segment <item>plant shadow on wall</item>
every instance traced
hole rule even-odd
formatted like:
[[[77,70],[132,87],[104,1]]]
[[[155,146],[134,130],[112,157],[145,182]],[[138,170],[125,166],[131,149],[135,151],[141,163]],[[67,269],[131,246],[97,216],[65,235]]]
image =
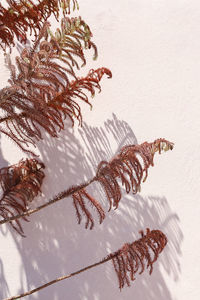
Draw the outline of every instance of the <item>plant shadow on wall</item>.
[[[0,260],[0,299],[4,299],[2,298],[6,297],[9,292],[8,286],[5,278],[4,271],[3,263],[1,259]]]
[[[79,226],[76,221],[75,211],[71,198],[67,198],[31,216],[29,224],[22,222],[26,238],[22,238],[12,231],[12,233],[22,260],[21,274],[19,280],[19,293],[29,290],[62,275],[68,274],[100,260],[108,254],[117,250],[126,242],[131,242],[139,238],[139,230],[148,228],[162,230],[168,238],[168,244],[158,260],[155,264],[153,273],[150,277],[147,271],[138,277],[132,284],[130,288],[125,288],[120,292],[118,288],[118,281],[111,262],[105,264],[95,269],[83,273],[68,280],[63,281],[28,297],[28,299],[47,299],[56,300],[71,299],[75,300],[122,299],[130,299],[145,300],[172,300],[173,298],[166,284],[161,271],[163,269],[177,281],[180,273],[179,260],[181,253],[180,247],[183,236],[179,224],[178,216],[172,212],[166,199],[155,196],[144,198],[139,195],[124,194],[118,208],[107,213],[104,221],[100,226],[96,215],[94,229],[91,231],[84,228],[84,219]],[[58,140],[45,138],[38,146],[42,160],[46,166],[46,178],[43,187],[44,198],[40,196],[33,206],[37,206],[59,192],[93,177],[98,163],[102,160],[109,160],[124,145],[137,143],[136,137],[127,123],[120,120],[113,114],[112,119],[106,121],[102,127],[96,128],[85,124],[79,131],[79,139],[73,132],[73,128],[67,127]],[[104,205],[106,211],[109,205],[104,198],[103,193],[96,184],[92,184],[88,190],[93,195]],[[112,151],[115,143],[115,151]]]
[[[0,138],[0,168],[7,167],[8,165],[8,161],[6,161],[3,157],[3,155],[1,149],[1,136]]]
[[[0,256],[0,299],[2,299],[6,296],[9,291],[5,276],[4,271],[4,267],[3,262]],[[8,166],[8,162],[3,158],[3,155],[1,151],[1,136],[0,139],[0,168],[6,167]],[[6,235],[6,232],[1,228],[3,228],[1,225],[0,230],[0,234]]]

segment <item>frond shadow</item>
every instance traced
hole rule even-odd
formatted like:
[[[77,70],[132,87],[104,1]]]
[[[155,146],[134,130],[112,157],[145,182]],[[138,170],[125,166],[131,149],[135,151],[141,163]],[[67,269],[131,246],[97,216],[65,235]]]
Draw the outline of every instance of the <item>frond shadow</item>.
[[[7,283],[5,278],[4,269],[3,261],[2,260],[0,256],[0,299],[2,299],[6,296],[9,291]],[[1,149],[1,136],[0,138],[0,168],[6,167],[8,166],[8,162],[4,159]],[[0,231],[0,233],[4,235],[5,237],[6,233],[5,231],[1,226]]]
[[[5,277],[3,263],[0,258],[0,288],[1,286],[0,291],[0,299],[3,299],[9,292],[8,284],[7,283],[5,279]]]
[[[130,288],[126,288],[119,292],[117,279],[110,261],[97,269],[86,272],[70,279],[49,287],[29,297],[30,300],[43,299],[59,300],[68,299],[78,300],[129,299],[133,297],[138,300],[174,300],[162,273],[165,272],[175,280],[179,278],[180,271],[181,242],[183,238],[178,217],[176,213],[172,211],[165,196],[161,198],[153,195],[145,198],[139,195],[134,196],[124,194],[118,209],[107,213],[104,221],[100,226],[97,221],[93,230],[85,230],[84,224],[77,225],[71,198],[67,198],[31,216],[29,223],[23,223],[26,238],[17,237],[15,232],[12,233],[22,260],[22,264],[19,293],[36,287],[55,278],[74,271],[100,260],[108,254],[117,250],[126,242],[132,242],[139,237],[138,232],[142,229],[149,228],[162,230],[166,235],[169,241],[167,246],[155,264],[153,273],[150,277],[147,272],[137,278]],[[98,163],[102,160],[108,160],[124,145],[138,143],[135,135],[127,123],[120,120],[113,114],[112,119],[106,121],[102,127],[98,128],[84,124],[76,136],[69,125],[59,139],[45,139],[39,145],[42,160],[46,166],[46,177],[43,188],[44,195],[37,199],[35,206],[49,199],[54,195],[72,185],[80,184],[94,175]],[[90,188],[90,192],[103,204],[106,211],[108,207],[102,191],[94,183]]]

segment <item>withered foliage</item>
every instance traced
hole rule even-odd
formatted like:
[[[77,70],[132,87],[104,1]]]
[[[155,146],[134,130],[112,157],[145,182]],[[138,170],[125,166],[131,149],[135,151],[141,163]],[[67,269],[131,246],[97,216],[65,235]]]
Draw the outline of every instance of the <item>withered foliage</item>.
[[[85,198],[89,203],[89,204],[95,208],[98,214],[100,224],[102,223],[104,218],[105,218],[105,213],[102,207],[97,200],[87,193],[87,191],[83,188],[78,192],[74,193],[72,197],[73,197],[73,203],[76,210],[77,220],[78,218],[78,223],[80,224],[82,218],[81,213],[83,213],[84,214],[86,218],[86,222],[85,227],[87,229],[90,223],[90,229],[92,229],[94,225],[94,221],[92,216],[90,212],[87,208],[85,202]]]
[[[68,116],[71,120],[74,126],[74,119],[78,119],[80,126],[82,123],[82,117],[81,108],[77,101],[77,99],[81,100],[88,104],[92,107],[91,103],[90,103],[86,92],[90,92],[91,96],[94,97],[96,88],[100,93],[101,87],[99,83],[101,79],[104,74],[108,75],[110,79],[112,75],[109,69],[105,68],[100,68],[96,70],[91,69],[86,77],[79,78],[76,80],[71,81],[67,89],[61,93],[58,94],[49,104],[50,107],[58,111],[62,112],[65,119]],[[63,130],[64,125],[59,127]],[[61,124],[62,119],[60,121],[60,126]]]
[[[0,3],[0,45],[3,50],[6,50],[6,47],[9,47],[11,51],[11,46],[14,45],[14,37],[21,41],[26,42],[27,38],[27,31],[30,30],[31,35],[33,30],[36,38],[38,33],[45,21],[49,18],[52,13],[58,21],[60,7],[62,8],[64,15],[70,13],[70,8],[72,3],[73,11],[78,5],[77,0],[39,0],[35,1],[29,0],[6,0],[8,7],[6,8]]]
[[[87,76],[82,78],[77,78],[74,71],[74,67],[79,68],[80,60],[84,65],[86,62],[83,49],[94,48],[94,59],[97,55],[97,48],[91,40],[92,34],[88,25],[80,18],[72,18],[64,17],[61,23],[61,30],[57,29],[55,35],[50,30],[50,25],[47,21],[40,31],[39,35],[31,49],[26,47],[16,59],[17,70],[12,63],[9,55],[6,55],[6,62],[11,74],[9,81],[10,85],[0,91],[0,107],[3,114],[0,120],[1,126],[0,131],[10,138],[23,150],[28,151],[27,147],[31,144],[35,146],[35,142],[42,139],[41,127],[53,137],[57,137],[57,133],[64,128],[63,120],[68,116],[71,120],[73,126],[75,117],[81,124],[82,116],[80,106],[78,102],[80,100],[90,104],[88,99],[87,92],[94,96],[95,94],[95,89],[101,90],[99,83],[103,75],[106,74],[110,77],[112,76],[111,71],[105,68],[100,68],[96,70],[91,70]]]
[[[130,286],[130,281],[135,281],[135,274],[138,273],[140,274],[144,272],[145,268],[149,269],[149,274],[151,274],[153,270],[153,263],[157,260],[159,255],[167,244],[167,237],[159,230],[154,230],[146,229],[146,236],[141,230],[141,238],[131,244],[127,243],[120,249],[114,253],[110,254],[109,257],[112,258],[113,265],[118,278],[119,284],[119,288],[122,289],[125,285]]]
[[[140,145],[131,145],[123,147],[118,155],[117,155],[109,162],[104,161],[99,164],[96,175],[89,181],[80,185],[73,186],[66,190],[61,192],[43,206],[45,207],[67,197],[72,196],[78,222],[80,224],[83,216],[86,219],[85,228],[90,228],[91,230],[94,226],[94,218],[88,207],[88,204],[94,209],[99,219],[99,223],[101,224],[105,217],[105,212],[101,204],[91,195],[90,195],[86,189],[91,183],[96,182],[102,185],[109,203],[109,210],[113,207],[117,209],[122,196],[121,188],[124,184],[127,194],[131,191],[135,194],[139,191],[141,182],[146,180],[149,167],[154,165],[153,162],[154,154],[157,152],[161,153],[163,151],[172,150],[174,144],[164,139],[158,139],[151,143],[146,142]],[[16,209],[16,213],[9,216],[14,217],[17,220],[21,218],[20,213]],[[23,212],[29,213],[27,212],[24,207]]]
[[[121,191],[119,183],[120,183],[124,186],[127,193],[131,191],[135,194],[141,189],[141,182],[145,181],[148,175],[148,169],[150,166],[154,166],[153,160],[156,152],[159,152],[160,155],[162,151],[167,151],[173,149],[173,143],[170,142],[164,139],[160,138],[151,143],[145,142],[140,145],[129,145],[122,148],[119,154],[114,157],[110,162],[103,161],[99,164],[97,172],[97,179],[101,184],[105,192],[110,205],[109,211],[112,206],[116,209],[118,205],[121,198]]]
[[[138,271],[140,275],[144,271],[145,267],[150,269],[150,275],[153,270],[153,263],[157,260],[159,255],[167,244],[167,237],[159,230],[151,230],[147,228],[145,236],[143,232],[144,231],[140,231],[142,237],[138,240],[130,244],[126,243],[122,248],[115,252],[110,254],[104,258],[100,261],[79,270],[70,274],[65,275],[50,281],[37,287],[33,289],[10,298],[4,299],[5,300],[9,300],[20,299],[24,297],[32,294],[59,282],[77,275],[81,273],[101,265],[111,260],[113,261],[114,268],[117,274],[119,281],[119,285],[120,291],[125,285],[130,286],[130,280],[135,280],[135,275]]]
[[[6,219],[15,215],[22,213],[27,210],[29,204],[41,191],[41,186],[45,175],[42,169],[44,169],[44,164],[39,162],[34,159],[27,159],[19,162],[18,164],[14,165],[0,169],[0,185],[2,189],[2,196],[0,200],[0,216]],[[23,229],[18,219],[15,221],[9,222],[12,226],[19,234],[23,235]],[[22,218],[27,221],[27,218]]]
[[[121,186],[124,186],[127,194],[131,191],[135,195],[140,189],[141,183],[145,181],[148,175],[148,169],[150,166],[154,166],[153,160],[156,152],[168,151],[173,149],[173,143],[161,138],[151,143],[146,142],[140,145],[129,145],[122,148],[119,154],[114,157],[110,162],[102,161],[98,166],[96,175],[92,181],[96,181],[100,183],[104,190],[107,199],[109,203],[109,212],[112,207],[117,208],[122,197]],[[81,211],[86,218],[86,223],[85,227],[88,228],[89,223],[91,224],[90,229],[92,229],[94,224],[94,219],[86,206],[84,199],[85,198],[94,206],[99,216],[100,223],[102,222],[105,216],[103,209],[99,202],[86,192],[85,188],[73,194],[74,205],[75,207],[79,225],[81,221]]]
[[[10,55],[5,53],[5,60],[11,74],[8,86],[0,90],[0,107],[1,111],[0,120],[0,132],[12,139],[22,150],[33,153],[27,148],[31,145],[36,146],[36,142],[42,139],[43,130],[53,137],[57,137],[60,130],[64,129],[64,121],[66,117],[70,118],[73,126],[75,118],[82,124],[82,116],[80,102],[91,104],[88,98],[88,93],[93,97],[96,91],[101,91],[100,82],[104,74],[112,77],[111,71],[106,68],[100,68],[96,70],[91,70],[86,77],[78,78],[74,69],[79,69],[86,64],[84,49],[93,49],[94,53],[93,59],[97,58],[97,49],[92,40],[92,33],[89,27],[81,18],[70,18],[66,16],[70,11],[72,5],[74,10],[78,5],[77,0],[6,0],[8,7],[4,7],[0,3],[0,47],[5,51],[13,46],[15,38],[26,45],[28,34],[36,36],[32,46],[26,46],[16,58],[16,67],[11,61]],[[113,207],[117,209],[122,196],[121,184],[128,194],[131,190],[135,195],[140,189],[141,182],[146,180],[148,173],[148,168],[153,165],[154,153],[173,149],[173,144],[164,139],[158,139],[152,143],[144,143],[140,145],[131,145],[123,147],[118,155],[108,162],[103,160],[98,166],[96,176],[87,183],[69,189],[61,193],[48,203],[35,209],[34,212],[47,206],[71,194],[79,224],[84,214],[86,220],[85,227],[92,229],[94,225],[94,218],[87,207],[88,203],[94,208],[101,224],[105,217],[105,213],[99,202],[87,192],[86,187],[94,181],[100,183],[104,190],[109,204],[109,210]],[[2,195],[0,199],[0,215],[3,219],[2,224],[8,222],[20,235],[25,236],[19,218],[28,221],[27,216],[30,212],[28,208],[30,202],[39,194],[44,177],[44,164],[34,159],[27,159],[21,161],[16,165],[0,169],[0,185],[2,189]],[[56,282],[70,277],[107,261],[112,260],[119,282],[120,289],[126,285],[130,287],[130,281],[135,279],[135,273],[141,274],[145,268],[149,268],[149,274],[153,272],[153,264],[167,243],[167,238],[160,230],[147,230],[145,235],[141,230],[141,238],[131,244],[127,243],[120,249],[100,262],[87,267],[77,272],[59,278],[12,299],[20,298],[33,293]],[[50,24],[47,20],[53,13],[58,22],[61,7],[64,16],[61,22],[61,28],[52,33],[50,29]]]

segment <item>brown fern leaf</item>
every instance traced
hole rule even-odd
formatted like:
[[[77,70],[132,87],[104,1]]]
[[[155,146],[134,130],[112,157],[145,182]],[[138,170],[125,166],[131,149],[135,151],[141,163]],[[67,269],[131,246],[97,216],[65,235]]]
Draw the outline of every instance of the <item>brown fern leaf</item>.
[[[110,204],[110,209],[113,205],[117,209],[121,196],[121,191],[117,180],[120,179],[125,186],[127,193],[132,189],[135,194],[139,189],[140,183],[146,179],[147,175],[147,170],[150,165],[153,165],[153,158],[155,153],[174,149],[172,143],[164,139],[158,139],[151,143],[146,142],[140,145],[130,145],[122,148],[121,152],[109,162],[100,162],[96,175],[91,179],[83,184],[71,187],[61,192],[43,205],[33,210],[29,210],[25,212],[25,215],[29,215],[35,212],[67,197],[72,196],[74,201],[78,222],[80,224],[82,217],[82,213],[86,218],[86,228],[90,227],[92,229],[94,225],[94,220],[85,203],[85,199],[92,205],[98,214],[100,223],[104,220],[105,214],[103,209],[97,200],[86,191],[87,186],[94,182],[100,182],[103,186]],[[19,214],[12,217],[17,220],[23,216]],[[6,220],[0,224],[8,222]],[[138,176],[137,172],[140,172]],[[135,178],[137,178],[137,182]]]
[[[86,221],[85,228],[87,229],[90,223],[90,229],[92,229],[94,225],[94,220],[91,214],[87,208],[86,207],[85,203],[85,199],[87,199],[91,205],[92,206],[93,206],[98,214],[100,224],[102,223],[104,218],[105,218],[105,214],[103,209],[97,200],[87,193],[87,192],[84,188],[79,191],[75,193],[72,195],[73,199],[73,203],[75,208],[78,221],[79,225],[82,219],[81,212],[85,215],[86,219]]]
[[[49,91],[45,92],[31,93],[31,88],[28,92],[25,85],[25,90],[18,88],[14,85],[10,88],[6,88],[0,91],[0,97],[1,101],[0,108],[4,111],[5,115],[0,120],[1,125],[0,132],[6,135],[10,138],[24,151],[28,151],[27,148],[31,144],[35,146],[35,142],[42,139],[41,127],[53,137],[57,137],[57,132],[64,128],[63,120],[67,117],[69,117],[74,125],[74,118],[78,118],[80,125],[82,120],[81,108],[77,101],[79,99],[91,105],[84,90],[89,91],[93,97],[95,93],[95,89],[101,90],[99,82],[104,74],[108,74],[109,78],[111,74],[109,70],[105,68],[100,68],[102,69],[93,70],[89,72],[88,76],[76,80],[70,83],[63,93],[52,91],[52,95],[54,95],[51,100],[47,101],[47,94],[51,92],[51,86],[49,86]],[[41,84],[38,88],[42,89]]]
[[[109,69],[105,68],[100,68],[96,70],[90,70],[89,74],[85,78],[80,78],[71,82],[70,83],[66,90],[56,96],[48,105],[53,108],[57,111],[61,111],[66,119],[67,115],[71,120],[74,125],[74,118],[78,119],[80,126],[82,123],[82,117],[80,105],[78,104],[77,99],[85,102],[91,106],[87,95],[84,91],[89,92],[93,98],[95,94],[95,89],[102,91],[99,83],[101,79],[104,74],[108,75],[108,79],[112,77],[112,74]]]
[[[71,9],[71,0],[61,0],[61,6],[64,12],[67,12],[65,13],[70,14],[71,10],[70,7]],[[73,10],[77,9],[75,8],[79,9],[79,6],[77,0],[72,0],[73,6]]]
[[[36,4],[31,0],[6,0],[9,6],[5,9],[0,3],[0,46],[5,50],[7,46],[11,49],[11,45],[14,45],[14,38],[15,36],[22,41],[26,42],[27,38],[26,30],[30,29],[31,34],[33,30],[36,37],[38,33],[45,21],[49,18],[52,13],[58,21],[59,13],[59,9],[61,5],[64,15],[70,12],[70,6],[72,1],[73,9],[78,8],[78,4],[76,0],[38,0]]]
[[[154,165],[153,162],[154,154],[158,151],[160,154],[163,149],[165,151],[173,149],[173,143],[161,138],[156,140],[152,143],[148,143],[146,142],[140,145],[132,145],[126,146],[122,148],[120,153],[116,156],[109,162],[103,161],[99,164],[96,177],[102,186],[105,192],[109,202],[110,206],[109,211],[113,205],[115,209],[119,206],[118,205],[121,198],[121,191],[118,180],[120,180],[122,185],[125,186],[126,191],[128,194],[131,190],[135,195],[140,189],[141,182],[146,180],[148,173],[148,168]]]
[[[86,65],[86,61],[83,49],[88,49],[93,48],[94,52],[94,56],[93,59],[96,60],[98,55],[97,47],[91,40],[92,36],[93,36],[91,31],[89,27],[80,17],[74,18],[65,17],[61,21],[61,29],[57,28],[57,29],[54,35],[49,29],[49,33],[51,37],[51,42],[57,50],[57,56],[53,55],[63,61],[66,64],[73,67],[76,66],[79,70],[79,64],[77,58],[82,61],[82,66]]]
[[[159,255],[167,244],[167,237],[159,230],[154,230],[146,229],[146,236],[141,230],[141,235],[142,237],[138,240],[130,244],[126,243],[123,247],[114,253],[110,254],[108,258],[112,258],[113,265],[118,278],[120,291],[125,285],[130,286],[130,280],[133,281],[135,280],[135,274],[137,273],[142,274],[145,268],[145,267],[150,269],[148,274],[151,274],[153,270],[153,263],[157,260]]]
[[[11,72],[11,76],[9,80],[10,85],[0,91],[0,108],[4,114],[0,119],[1,126],[0,131],[13,140],[22,150],[33,153],[26,148],[31,144],[35,146],[35,142],[42,139],[41,127],[53,137],[57,137],[57,133],[64,128],[64,124],[63,120],[68,116],[74,125],[74,118],[78,119],[81,125],[82,117],[80,106],[77,101],[78,99],[91,105],[85,92],[90,92],[93,97],[95,93],[95,89],[101,90],[99,83],[104,73],[111,77],[111,73],[107,68],[102,68],[95,70],[91,70],[85,78],[77,78],[72,68],[74,59],[72,53],[70,57],[72,58],[71,64],[67,60],[67,68],[59,64],[59,60],[63,61],[60,45],[54,37],[50,37],[48,30],[50,25],[47,21],[40,31],[40,33],[32,48],[24,48],[20,56],[16,57],[16,61],[17,69],[12,63],[9,55],[6,55],[6,63]],[[81,27],[86,23],[81,23],[77,28]],[[80,50],[82,46],[81,41],[79,46]],[[69,77],[76,79],[72,81]],[[83,55],[79,53],[79,58]],[[84,39],[82,35],[80,39]]]
[[[5,113],[4,117],[0,119],[2,125],[0,128],[1,133],[5,134],[10,138],[24,151],[31,152],[27,148],[31,144],[35,145],[35,141],[42,139],[40,127],[44,128],[51,136],[57,136],[55,125],[54,116],[52,112],[52,118],[50,109],[43,107],[38,103],[37,98],[32,97],[25,95],[25,93],[14,91],[11,89],[5,89],[0,92],[0,99],[2,99],[1,108]]]
[[[15,215],[22,213],[27,210],[28,205],[41,191],[40,189],[45,175],[42,169],[44,168],[44,164],[39,162],[34,159],[27,159],[21,161],[16,165],[0,169],[0,183],[3,193],[3,194],[0,200],[0,216],[6,219]],[[19,234],[24,235],[22,227],[18,219],[17,221],[9,222],[12,226]],[[27,221],[27,218],[22,218]]]
[[[20,299],[24,297],[35,293],[41,290],[66,279],[68,279],[81,273],[101,265],[111,260],[113,261],[113,264],[119,280],[119,286],[121,290],[126,284],[130,287],[130,280],[135,280],[134,276],[140,267],[142,271],[139,272],[142,273],[145,267],[145,261],[147,261],[147,268],[150,267],[150,275],[152,271],[153,264],[157,259],[159,254],[160,254],[167,243],[167,239],[165,235],[159,230],[152,230],[151,232],[148,228],[145,237],[141,230],[142,238],[136,241],[131,244],[125,244],[121,249],[114,253],[112,253],[100,261],[87,266],[77,271],[70,274],[65,275],[45,283],[33,289],[10,298],[4,300],[9,300]]]
[[[81,212],[85,215],[87,220],[85,227],[87,229],[90,223],[90,229],[94,228],[94,219],[88,209],[84,199],[87,199],[94,207],[98,213],[100,222],[100,225],[105,217],[104,211],[99,202],[92,197],[86,190],[87,185],[95,181],[99,182],[103,187],[110,206],[109,211],[113,207],[117,209],[122,196],[121,189],[118,181],[120,180],[122,185],[124,185],[127,193],[131,191],[135,194],[140,190],[141,182],[146,180],[148,172],[148,168],[153,165],[153,157],[156,152],[168,151],[173,149],[173,143],[161,138],[151,143],[146,142],[140,145],[131,145],[123,147],[118,155],[113,158],[110,162],[103,161],[99,164],[96,175],[91,181],[82,188],[82,185],[71,188],[64,192],[65,196],[72,195],[79,225],[82,219]]]

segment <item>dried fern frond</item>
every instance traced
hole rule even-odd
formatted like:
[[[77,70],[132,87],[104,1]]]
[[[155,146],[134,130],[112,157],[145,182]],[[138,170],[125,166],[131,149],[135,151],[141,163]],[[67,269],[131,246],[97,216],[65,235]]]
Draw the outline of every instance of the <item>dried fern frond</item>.
[[[135,274],[138,273],[140,274],[144,272],[145,268],[149,269],[149,274],[151,274],[153,270],[153,263],[157,260],[159,255],[167,244],[167,237],[159,230],[154,230],[146,229],[146,236],[141,230],[141,235],[142,237],[138,240],[130,244],[128,243],[124,244],[124,246],[116,252],[110,255],[109,257],[112,258],[113,265],[118,278],[120,291],[125,285],[130,286],[130,280],[133,281],[135,280]]]
[[[0,45],[5,51],[8,46],[11,51],[11,46],[14,45],[14,36],[22,41],[26,42],[27,38],[27,31],[29,28],[30,33],[34,32],[35,36],[37,36],[38,32],[41,28],[44,22],[49,18],[52,13],[58,21],[60,7],[62,8],[64,15],[70,13],[71,1],[73,6],[73,11],[78,5],[77,0],[38,0],[36,4],[33,0],[5,0],[9,5],[7,9],[0,4]]]
[[[35,142],[42,139],[41,127],[53,137],[57,137],[57,133],[64,128],[63,120],[68,116],[74,125],[74,118],[79,120],[80,125],[82,120],[82,116],[80,106],[77,100],[80,100],[90,104],[86,92],[90,92],[93,97],[95,93],[95,89],[101,90],[99,82],[105,73],[109,77],[113,76],[107,68],[100,68],[96,70],[91,70],[87,76],[83,78],[77,78],[73,70],[74,62],[78,65],[73,56],[77,56],[85,61],[81,43],[84,39],[85,33],[80,34],[80,40],[76,36],[76,43],[73,54],[70,49],[73,49],[73,41],[63,45],[65,53],[69,55],[69,59],[64,59],[62,53],[62,42],[57,39],[49,33],[49,28],[50,24],[46,22],[41,30],[39,35],[32,48],[24,48],[20,56],[16,57],[16,61],[17,69],[12,63],[9,55],[6,55],[6,63],[11,72],[11,76],[9,80],[10,86],[5,88],[0,91],[0,109],[4,114],[0,119],[1,126],[0,131],[16,142],[22,150],[27,151],[27,147],[31,144],[35,146]],[[82,26],[88,28],[84,22],[80,20],[80,24],[76,26],[75,32],[83,31]],[[87,43],[91,46],[92,42],[88,39]],[[66,67],[60,65],[64,60]],[[80,52],[77,50],[78,40]],[[61,40],[64,41],[65,37],[64,35]]]
[[[121,191],[118,179],[125,188],[127,193],[131,191],[135,194],[140,190],[142,181],[144,182],[148,175],[148,168],[154,165],[153,162],[154,154],[158,151],[160,154],[163,150],[165,151],[173,149],[173,143],[170,142],[164,139],[160,138],[151,143],[146,142],[140,145],[131,145],[123,147],[118,155],[117,155],[109,162],[103,161],[99,164],[96,177],[98,182],[101,184],[105,192],[110,205],[110,210],[112,206],[116,209],[118,205],[121,198]]]
[[[88,97],[84,90],[89,91],[93,97],[97,88],[100,92],[99,82],[104,74],[108,74],[109,78],[111,75],[109,70],[105,68],[95,70],[91,70],[86,78],[81,78],[74,81],[70,82],[63,92],[58,92],[52,91],[53,97],[47,101],[45,96],[48,92],[51,93],[51,86],[49,86],[49,91],[38,94],[30,94],[30,90],[26,91],[21,89],[15,89],[15,86],[10,88],[6,88],[0,91],[0,108],[4,111],[4,115],[0,120],[1,125],[0,132],[6,135],[10,138],[24,151],[28,151],[27,147],[31,144],[35,146],[35,142],[42,139],[41,127],[53,137],[57,137],[57,133],[62,129],[64,129],[64,125],[63,120],[68,116],[74,125],[74,118],[78,119],[81,125],[82,118],[81,109],[77,100],[83,101],[91,105],[88,99]]]
[[[42,169],[44,168],[44,164],[39,162],[34,159],[28,159],[20,161],[18,164],[12,166],[0,169],[0,185],[2,189],[3,194],[0,200],[0,216],[6,219],[15,215],[23,212],[27,210],[29,204],[41,191],[41,186],[45,175]],[[19,234],[23,235],[23,230],[19,220],[17,220],[10,223],[12,226]],[[26,217],[22,218],[27,221]]]
[[[93,41],[92,43],[91,37],[93,36],[89,26],[80,17],[74,18],[65,17],[61,21],[61,29],[57,28],[57,29],[54,35],[49,29],[49,33],[51,37],[51,42],[57,50],[57,56],[53,55],[60,59],[65,63],[73,67],[75,66],[79,69],[80,68],[77,59],[78,57],[82,62],[82,66],[86,65],[86,60],[84,54],[83,49],[88,49],[93,48],[94,52],[94,56],[93,59],[96,60],[98,55],[97,48]]]
[[[59,94],[49,103],[49,107],[51,107],[58,111],[62,112],[65,119],[67,116],[71,119],[73,126],[75,117],[79,122],[80,125],[82,125],[82,118],[81,109],[79,104],[77,100],[78,99],[88,104],[92,107],[91,103],[90,103],[86,92],[90,92],[91,96],[94,97],[96,88],[100,93],[101,89],[99,82],[104,74],[105,74],[110,78],[113,76],[109,69],[105,68],[100,68],[96,70],[91,69],[86,77],[78,78],[77,80],[71,81],[68,87],[63,92]]]
[[[71,1],[72,1],[73,6],[73,10],[78,9],[79,9],[79,6],[77,0],[64,0],[60,0],[62,9],[64,9],[62,10],[68,14],[70,14],[71,10]]]
[[[77,220],[78,218],[78,223],[80,224],[82,218],[81,213],[83,213],[84,214],[86,218],[86,222],[85,227],[87,229],[90,222],[90,229],[92,229],[94,225],[94,221],[92,216],[85,204],[85,199],[83,198],[86,198],[90,204],[92,206],[95,208],[97,213],[98,213],[100,225],[102,223],[105,217],[105,213],[102,207],[97,200],[87,193],[87,191],[83,188],[78,192],[74,193],[72,197],[73,197],[73,203],[76,210]]]
[[[35,213],[48,206],[67,197],[72,196],[78,221],[80,224],[83,214],[86,218],[86,223],[85,227],[92,229],[94,225],[94,218],[90,212],[85,202],[86,199],[92,207],[93,206],[98,215],[100,223],[104,220],[105,214],[101,204],[92,196],[86,190],[87,186],[94,182],[99,182],[104,188],[110,206],[109,211],[113,206],[116,210],[122,197],[121,190],[118,180],[120,180],[123,186],[124,185],[128,194],[131,190],[134,194],[140,190],[139,187],[142,181],[146,179],[147,175],[147,171],[150,166],[153,166],[153,158],[155,153],[157,152],[161,153],[163,151],[172,150],[174,144],[164,139],[158,139],[151,143],[146,142],[140,145],[130,145],[122,148],[121,152],[109,162],[104,162],[100,163],[96,174],[91,180],[80,185],[70,187],[70,188],[61,192],[44,204],[34,209],[25,211],[23,214],[14,215],[11,219],[0,221],[0,225],[13,220],[17,220]]]
[[[154,154],[157,152],[161,153],[163,151],[172,150],[174,144],[164,139],[158,139],[151,143],[146,142],[140,145],[131,145],[123,147],[118,155],[113,158],[110,162],[103,161],[98,165],[96,176],[92,180],[92,182],[96,181],[101,184],[105,192],[106,197],[109,203],[109,212],[112,207],[117,209],[122,196],[120,182],[124,186],[127,193],[131,191],[135,194],[140,190],[141,183],[146,180],[148,173],[148,168],[154,165],[153,162]],[[85,196],[95,206],[100,218],[100,224],[105,217],[104,211],[101,205],[90,195],[86,192],[86,188],[73,194],[74,205],[79,225],[82,219],[79,211],[78,204],[86,218],[86,228],[88,228],[89,223],[91,224],[90,229],[92,229],[94,225],[94,219],[84,203],[83,196]],[[94,203],[98,203],[98,208],[96,207]]]
[[[159,230],[154,230],[146,229],[146,235],[144,235],[143,231],[140,231],[142,237],[134,242],[130,244],[126,244],[120,249],[104,258],[100,261],[93,264],[87,266],[79,270],[67,275],[62,276],[35,288],[27,292],[22,293],[13,297],[7,298],[3,300],[15,300],[20,299],[27,296],[39,291],[47,287],[56,283],[74,276],[103,264],[111,260],[112,260],[114,267],[118,277],[120,291],[125,285],[130,286],[130,280],[135,280],[135,275],[139,270],[141,275],[145,268],[150,268],[150,275],[153,270],[153,263],[157,260],[159,255],[167,244],[167,237]]]

